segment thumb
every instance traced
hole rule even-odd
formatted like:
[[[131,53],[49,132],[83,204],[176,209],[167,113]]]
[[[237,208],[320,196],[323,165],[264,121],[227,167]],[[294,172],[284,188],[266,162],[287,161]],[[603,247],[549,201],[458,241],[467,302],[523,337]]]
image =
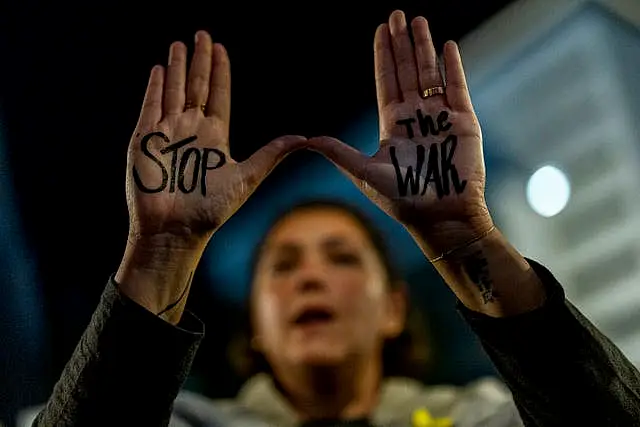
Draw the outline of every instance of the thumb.
[[[273,140],[258,150],[247,159],[239,164],[242,175],[246,180],[250,188],[253,188],[266,178],[279,162],[290,153],[305,146],[308,142],[306,137],[294,135],[286,135]]]
[[[337,166],[352,175],[356,178],[362,180],[366,180],[366,168],[370,157],[351,146],[335,138],[323,136],[310,139],[307,144],[307,148],[321,154],[331,161]]]

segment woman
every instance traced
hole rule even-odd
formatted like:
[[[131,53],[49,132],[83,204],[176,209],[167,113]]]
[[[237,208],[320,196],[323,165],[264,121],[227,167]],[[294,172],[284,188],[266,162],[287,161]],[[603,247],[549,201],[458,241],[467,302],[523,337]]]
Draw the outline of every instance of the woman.
[[[269,234],[258,261],[252,294],[256,333],[254,342],[271,366],[274,381],[261,381],[255,393],[232,403],[214,405],[185,393],[176,403],[175,425],[277,426],[312,425],[406,425],[416,412],[415,425],[498,426],[532,425],[539,426],[634,426],[640,419],[640,374],[611,343],[565,300],[561,287],[544,267],[521,256],[494,226],[484,199],[485,176],[480,128],[471,103],[457,46],[450,41],[445,46],[446,91],[425,18],[412,20],[413,45],[403,13],[396,11],[375,33],[375,61],[381,136],[379,151],[371,158],[332,138],[282,137],[267,145],[241,164],[230,159],[228,145],[229,99],[229,64],[225,51],[201,31],[197,36],[194,58],[187,74],[185,46],[179,43],[172,44],[168,68],[153,68],[139,121],[129,147],[126,186],[131,228],[122,263],[108,284],[90,324],[35,425],[166,425],[204,330],[202,323],[184,309],[193,273],[210,237],[242,204],[285,154],[304,147],[320,152],[347,174],[370,199],[404,226],[459,300],[459,309],[478,336],[511,391],[522,422],[498,385],[434,391],[407,385],[389,388],[382,381],[381,354],[383,342],[402,332],[405,307],[363,225],[339,208],[315,208],[286,215]]]
[[[231,403],[236,418],[244,412],[244,425],[257,415],[275,425],[295,425],[296,417],[290,407],[295,407],[308,414],[302,418],[329,420],[343,416],[364,421],[364,414],[371,413],[375,425],[410,425],[413,417],[433,417],[443,427],[453,412],[458,420],[465,416],[477,419],[495,417],[519,426],[517,412],[505,387],[490,378],[478,381],[464,388],[446,387],[425,387],[407,378],[394,377],[421,375],[426,363],[424,335],[415,317],[406,321],[408,309],[404,284],[393,265],[381,235],[366,216],[353,206],[329,200],[314,200],[298,204],[280,215],[261,242],[254,257],[249,311],[252,322],[249,355],[250,366],[243,369],[255,375],[245,384],[236,401]],[[228,412],[224,403],[210,401],[184,391],[178,398],[174,410],[174,416],[187,420],[198,417],[207,421],[224,419]],[[239,362],[244,352],[239,351],[234,358]],[[313,390],[320,391],[321,395],[308,395]],[[360,390],[348,390],[349,384]],[[352,406],[343,413],[342,406]],[[228,418],[223,425],[231,425]]]

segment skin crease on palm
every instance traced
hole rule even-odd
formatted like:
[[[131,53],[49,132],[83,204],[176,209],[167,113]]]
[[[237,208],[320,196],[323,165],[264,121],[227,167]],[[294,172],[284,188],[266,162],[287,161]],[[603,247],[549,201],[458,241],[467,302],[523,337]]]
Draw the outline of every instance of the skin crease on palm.
[[[379,256],[362,227],[346,213],[328,209],[315,209],[307,211],[294,212],[280,221],[267,237],[257,268],[252,291],[253,319],[259,350],[263,352],[275,371],[297,370],[302,367],[328,367],[381,358],[383,340],[399,335],[404,325],[405,304],[402,290],[391,291]],[[330,322],[316,326],[300,326],[292,322],[295,314],[311,306],[327,307],[336,314]]]

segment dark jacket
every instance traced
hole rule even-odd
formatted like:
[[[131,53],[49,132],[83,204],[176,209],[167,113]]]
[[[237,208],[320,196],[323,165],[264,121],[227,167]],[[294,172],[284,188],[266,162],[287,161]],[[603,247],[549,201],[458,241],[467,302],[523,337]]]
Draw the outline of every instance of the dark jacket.
[[[445,427],[449,418],[455,427],[489,427],[544,426],[563,426],[625,427],[640,426],[640,374],[615,345],[594,327],[565,297],[563,289],[548,270],[534,261],[528,260],[546,287],[547,299],[545,305],[531,312],[505,318],[494,318],[471,311],[458,302],[457,309],[476,334],[511,392],[513,397],[495,381],[484,379],[463,387],[424,387],[406,380],[388,379],[383,387],[381,402],[371,420],[382,427],[408,426],[414,416],[424,408]],[[255,377],[236,400],[215,402],[186,391],[180,392],[204,332],[204,326],[193,314],[186,312],[178,327],[166,323],[118,292],[117,285],[110,279],[88,326],[46,405],[36,418],[32,426],[163,426],[218,427],[286,426],[295,425],[294,417],[267,377]]]

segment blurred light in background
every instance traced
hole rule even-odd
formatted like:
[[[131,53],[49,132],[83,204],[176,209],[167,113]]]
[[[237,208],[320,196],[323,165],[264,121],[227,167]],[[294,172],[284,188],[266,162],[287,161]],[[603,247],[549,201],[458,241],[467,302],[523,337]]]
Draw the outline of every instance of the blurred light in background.
[[[487,200],[497,223],[508,238],[522,253],[548,266],[563,285],[570,300],[626,353],[633,363],[640,365],[640,193],[640,121],[640,15],[640,3],[636,0],[617,0],[594,2],[571,0],[556,0],[552,9],[547,0],[529,0],[516,3],[501,12],[460,43],[474,102],[485,133],[485,153],[502,159],[504,164],[500,174],[488,168]],[[550,168],[539,169],[541,165],[560,165],[571,185]]]
[[[546,217],[552,217],[558,214],[564,209],[568,202],[570,197],[570,185],[567,176],[559,169],[551,165],[547,165],[540,168],[531,176],[527,184],[527,200],[532,209],[541,216]]]
[[[640,24],[640,0],[603,0],[597,3],[579,0],[520,0],[497,15],[460,42],[474,103],[483,127],[488,180],[487,197],[494,218],[509,240],[524,254],[547,265],[563,285],[570,300],[626,353],[630,360],[640,366],[640,193],[640,121],[640,34],[635,25]],[[303,166],[288,165],[286,176],[276,177],[284,169],[276,168],[273,179],[287,180],[286,190],[259,190],[235,216],[216,234],[208,247],[202,266],[215,294],[232,303],[241,304],[249,292],[251,254],[276,212],[300,200],[318,197],[329,197],[354,203],[371,215],[383,231],[402,272],[413,273],[415,285],[431,281],[424,257],[406,231],[372,204],[330,162],[311,154],[297,153],[291,157],[310,156]],[[0,257],[4,280],[0,290],[0,325],[9,325],[2,333],[15,346],[0,354],[3,371],[12,374],[8,381],[27,380],[36,371],[23,355],[40,355],[42,320],[36,316],[39,295],[33,294],[36,281],[21,242],[13,238],[20,225],[7,212],[14,212],[8,184],[0,180],[0,239],[8,240],[0,248],[10,249]],[[442,323],[448,340],[458,340],[460,349],[449,354],[462,380],[469,377],[475,360],[479,365],[473,374],[486,369],[470,338],[455,328],[454,318]],[[369,112],[339,138],[369,154],[376,152],[378,137],[377,113]],[[421,304],[443,318],[454,312],[452,297],[444,286],[417,286]],[[11,396],[10,403],[2,394],[3,389],[19,390],[15,384],[0,386],[0,405],[15,406],[22,397]],[[0,152],[0,179],[8,175]]]
[[[512,243],[526,255],[547,265],[561,282],[571,300],[636,363],[640,364],[640,239],[640,152],[638,143],[640,107],[640,34],[625,16],[631,14],[640,22],[640,2],[633,0],[610,0],[625,17],[612,13],[608,5],[577,0],[556,0],[552,9],[547,0],[523,0],[508,7],[460,42],[474,102],[483,127],[488,180],[487,198],[495,220]],[[208,282],[218,296],[239,305],[248,297],[250,255],[276,212],[301,199],[326,196],[356,204],[372,215],[384,232],[402,271],[419,273],[429,280],[424,257],[406,231],[374,206],[327,160],[311,155],[296,167],[297,158],[288,165],[286,175],[270,179],[285,179],[287,184],[269,192],[260,189],[236,215],[217,233],[207,250],[205,267]],[[376,152],[378,136],[377,114],[373,111],[360,118],[353,127],[338,137],[369,154]],[[545,187],[543,202],[537,197],[527,199],[527,182],[541,165],[561,165],[562,174],[571,177]],[[534,185],[529,191],[530,195],[539,194]]]

